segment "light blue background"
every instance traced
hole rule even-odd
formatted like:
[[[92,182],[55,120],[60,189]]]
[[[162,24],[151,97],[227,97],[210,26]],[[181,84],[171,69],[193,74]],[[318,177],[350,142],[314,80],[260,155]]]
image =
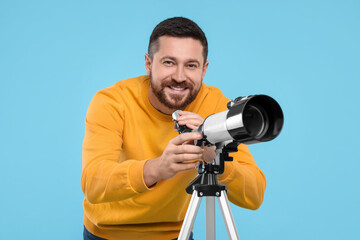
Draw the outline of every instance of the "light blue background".
[[[285,116],[285,124],[282,134],[272,142],[249,146],[257,162],[266,175],[268,182],[264,204],[258,211],[247,210],[231,205],[241,239],[360,239],[359,199],[360,195],[359,113],[360,49],[360,2],[347,0],[339,1],[197,1],[134,1],[130,2],[110,0],[36,1],[0,0],[0,158],[1,164],[0,187],[0,239],[82,239],[82,194],[80,186],[81,166],[81,149],[84,131],[84,120],[88,105],[95,92],[125,78],[145,74],[144,59],[150,34],[156,24],[168,17],[183,16],[191,18],[201,26],[208,36],[210,65],[205,81],[209,85],[218,86],[228,98],[262,93],[274,97],[282,106]],[[194,229],[195,239],[204,239],[205,216],[203,203]],[[225,239],[226,233],[219,211],[217,217],[217,239]]]

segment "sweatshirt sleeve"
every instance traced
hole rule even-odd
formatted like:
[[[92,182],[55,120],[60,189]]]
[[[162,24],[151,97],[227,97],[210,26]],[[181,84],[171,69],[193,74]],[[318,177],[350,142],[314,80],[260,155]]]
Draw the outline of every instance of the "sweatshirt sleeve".
[[[123,103],[119,102],[112,92],[106,90],[102,90],[97,93],[92,100],[89,106],[85,122],[85,134],[83,143],[81,187],[87,201],[93,204],[116,201],[120,201],[149,190],[145,184],[143,177],[143,168],[146,160],[128,160],[119,162],[122,153],[123,135],[123,119],[125,114],[121,108]]]
[[[225,170],[223,174],[218,177],[220,183],[227,185],[227,192],[229,200],[233,203],[241,207],[250,209],[254,210],[259,208],[263,202],[266,185],[266,179],[264,173],[259,169],[250,152],[246,145],[240,144],[238,147],[238,152],[229,155],[233,157],[233,161],[225,162]]]

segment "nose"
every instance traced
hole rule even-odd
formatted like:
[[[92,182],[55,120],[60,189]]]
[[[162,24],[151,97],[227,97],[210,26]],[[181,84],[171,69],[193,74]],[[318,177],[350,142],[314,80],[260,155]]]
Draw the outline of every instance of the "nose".
[[[175,71],[172,77],[174,81],[175,80],[177,82],[182,82],[186,81],[186,77],[184,69],[182,66],[178,66]]]

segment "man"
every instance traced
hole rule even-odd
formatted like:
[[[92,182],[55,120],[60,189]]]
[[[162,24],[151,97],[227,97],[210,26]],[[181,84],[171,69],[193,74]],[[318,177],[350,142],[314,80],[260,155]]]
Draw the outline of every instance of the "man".
[[[178,236],[191,196],[185,192],[185,188],[197,175],[196,167],[199,161],[212,162],[215,155],[213,147],[201,147],[193,145],[193,141],[202,138],[201,134],[195,132],[179,134],[175,132],[171,115],[175,110],[180,109],[179,124],[194,129],[199,127],[208,115],[225,110],[228,101],[217,88],[207,86],[202,82],[208,66],[207,55],[207,40],[202,30],[193,22],[187,18],[176,17],[164,21],[156,26],[150,38],[148,54],[145,54],[145,66],[147,75],[121,81],[97,93],[91,102],[87,113],[83,146],[83,171],[81,181],[83,191],[85,195],[84,204],[85,239],[173,239]],[[237,153],[232,154],[234,161],[226,163],[224,173],[218,177],[220,183],[227,185],[229,200],[241,207],[252,209],[259,208],[263,200],[266,182],[265,177],[254,161],[246,145],[239,145]]]

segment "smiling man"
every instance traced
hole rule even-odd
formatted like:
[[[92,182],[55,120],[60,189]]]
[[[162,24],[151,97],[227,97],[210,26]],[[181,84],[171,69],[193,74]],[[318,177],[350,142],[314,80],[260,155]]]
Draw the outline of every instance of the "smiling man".
[[[199,161],[212,162],[215,156],[214,147],[201,147],[193,145],[193,141],[202,138],[201,134],[195,132],[178,135],[173,129],[174,123],[171,116],[174,110],[181,109],[178,123],[193,129],[198,128],[207,116],[225,110],[228,100],[218,88],[208,86],[202,82],[209,64],[207,60],[208,48],[206,36],[196,23],[186,18],[177,17],[165,20],[156,26],[150,38],[148,53],[145,57],[146,75],[120,81],[108,88],[99,91],[94,97],[88,109],[85,125],[85,135],[83,145],[83,168],[81,184],[85,196],[84,203],[84,239],[174,239],[178,236],[191,196],[185,192],[185,188],[197,175],[196,167]],[[264,174],[257,166],[247,147],[239,144],[238,151],[232,155],[235,161],[226,163],[224,173],[218,177],[220,183],[227,185],[229,200],[239,206],[250,209],[258,209],[263,200],[266,183]]]

